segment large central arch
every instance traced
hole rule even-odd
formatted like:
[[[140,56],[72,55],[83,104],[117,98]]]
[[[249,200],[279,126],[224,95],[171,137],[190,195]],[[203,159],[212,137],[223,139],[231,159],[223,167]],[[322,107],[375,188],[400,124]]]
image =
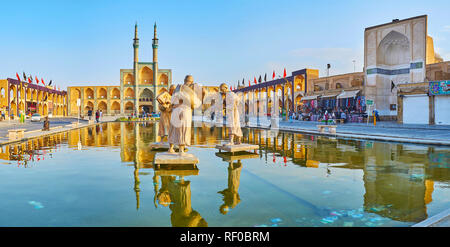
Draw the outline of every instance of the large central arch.
[[[146,88],[143,90],[142,91],[139,96],[139,101],[142,102],[151,102],[153,98],[153,93],[150,89]]]
[[[153,111],[153,107],[152,109],[153,103],[153,93],[150,89],[146,88],[140,93],[139,98],[139,103],[140,107],[139,112],[144,111],[148,113]]]
[[[152,84],[153,82],[153,71],[149,67],[145,66],[141,69],[139,77],[139,84]]]
[[[410,42],[406,36],[396,31],[392,31],[386,35],[382,40],[379,45],[377,49],[377,64],[391,66],[406,64],[409,64],[411,60],[410,51]]]

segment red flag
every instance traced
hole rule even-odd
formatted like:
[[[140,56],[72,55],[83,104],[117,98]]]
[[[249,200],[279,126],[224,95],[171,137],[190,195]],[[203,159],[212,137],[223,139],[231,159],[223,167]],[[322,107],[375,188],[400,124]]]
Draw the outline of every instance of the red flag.
[[[250,79],[249,81],[249,86],[251,86]]]
[[[231,85],[230,88],[231,92],[233,90]]]
[[[286,75],[286,69],[284,67],[284,72],[283,76],[285,79]]]
[[[41,82],[44,83],[45,86],[44,80],[41,78]]]
[[[28,82],[31,83],[32,83],[31,79],[32,78],[28,77]]]
[[[254,83],[257,84],[257,81],[255,76],[254,79]]]
[[[21,80],[17,72],[16,74],[17,78],[19,81],[20,83]]]
[[[36,75],[35,77],[37,85],[39,82],[38,78],[37,77]]]
[[[272,79],[276,78],[275,77],[275,71],[273,71],[273,74]]]

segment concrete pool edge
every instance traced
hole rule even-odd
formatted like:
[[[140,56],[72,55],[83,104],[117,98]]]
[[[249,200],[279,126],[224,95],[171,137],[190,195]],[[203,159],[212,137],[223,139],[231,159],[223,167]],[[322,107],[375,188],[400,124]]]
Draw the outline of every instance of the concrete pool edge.
[[[421,144],[443,146],[450,146],[450,141],[446,141],[431,139],[419,139],[402,137],[383,135],[372,135],[352,133],[335,133],[335,134],[324,132],[326,133],[320,133],[322,132],[306,129],[285,127],[281,127],[277,130],[281,131],[297,133],[302,133],[335,137],[350,138],[355,139],[370,140],[391,142],[408,143]],[[271,130],[267,127],[261,126],[249,126],[248,128],[262,129],[267,130]]]
[[[450,223],[450,209],[448,209],[427,219],[414,225],[411,226],[413,227],[445,227],[449,225]]]
[[[15,140],[11,140],[5,141],[0,143],[0,147],[2,146],[19,143],[34,139],[43,137],[69,131],[78,129],[86,127],[93,126],[103,123],[107,123],[105,122],[98,122],[100,123],[82,124],[81,124],[75,127],[60,126],[52,127],[50,131],[34,130],[27,132],[23,133],[26,134],[32,134],[37,133],[36,135],[32,135]]]

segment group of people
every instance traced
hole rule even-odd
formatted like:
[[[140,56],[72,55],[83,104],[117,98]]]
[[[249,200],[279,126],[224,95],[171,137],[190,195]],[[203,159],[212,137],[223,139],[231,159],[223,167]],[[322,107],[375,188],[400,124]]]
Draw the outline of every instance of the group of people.
[[[102,110],[97,110],[95,113],[95,119],[97,123],[101,120],[103,112],[102,114]],[[88,113],[89,120],[91,120],[93,111],[90,109],[89,108]]]
[[[310,121],[312,120],[312,116],[315,115],[319,116],[319,121],[325,120],[327,122],[330,120],[334,120],[342,119],[345,124],[349,121],[351,114],[355,114],[357,113],[354,109],[348,108],[330,109],[329,107],[328,109],[324,108],[319,108],[321,109],[314,109],[308,112],[299,110],[300,111],[294,112],[290,112],[288,117],[292,120]]]

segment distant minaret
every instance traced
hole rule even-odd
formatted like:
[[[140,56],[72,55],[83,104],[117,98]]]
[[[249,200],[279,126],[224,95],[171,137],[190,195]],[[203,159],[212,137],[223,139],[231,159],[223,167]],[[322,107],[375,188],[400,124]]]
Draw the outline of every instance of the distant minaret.
[[[138,91],[139,93],[138,84],[138,53],[139,43],[137,27],[137,23],[136,21],[135,28],[135,35],[133,44],[134,52],[134,57],[133,70],[135,86],[135,106],[136,114],[139,114],[139,108]]]
[[[155,112],[157,112],[156,99],[157,89],[156,85],[158,81],[158,65],[157,52],[158,48],[157,29],[156,23],[155,21],[154,28],[154,36],[152,45],[153,49],[153,100],[152,98],[153,110]]]

